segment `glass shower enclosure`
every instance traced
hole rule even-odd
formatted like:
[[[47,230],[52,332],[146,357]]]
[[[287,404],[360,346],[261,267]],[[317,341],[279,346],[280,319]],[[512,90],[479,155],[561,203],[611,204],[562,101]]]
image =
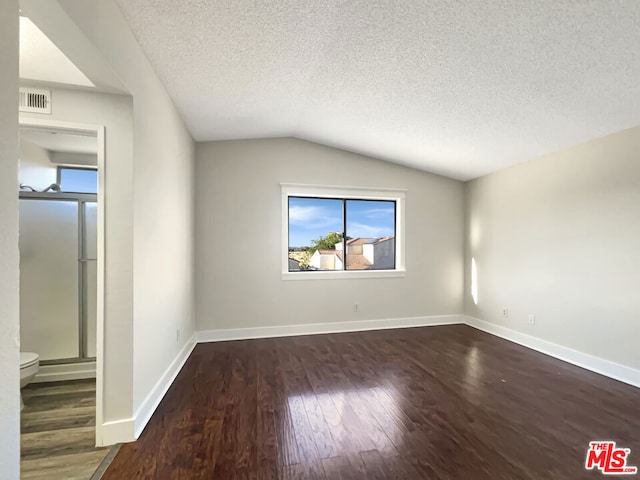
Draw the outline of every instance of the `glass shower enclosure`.
[[[97,195],[91,194],[20,192],[19,208],[20,246],[20,286],[21,350],[39,353],[42,365],[95,361],[96,351],[97,296]]]

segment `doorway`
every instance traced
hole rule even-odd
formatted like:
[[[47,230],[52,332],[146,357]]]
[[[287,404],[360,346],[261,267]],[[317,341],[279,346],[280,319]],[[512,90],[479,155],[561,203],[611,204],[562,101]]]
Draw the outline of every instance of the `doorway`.
[[[98,466],[108,450],[95,450],[101,443],[103,383],[104,277],[104,126],[84,125],[38,118],[20,117],[20,135],[19,196],[21,272],[21,352],[34,352],[40,359],[38,373],[22,391],[26,412],[32,413],[27,431],[32,430],[38,440],[38,429],[56,428],[55,417],[61,418],[59,438],[85,438],[84,447],[78,439],[76,457],[77,468],[88,470]],[[47,454],[47,468],[51,468],[52,455]],[[61,461],[70,462],[73,454]],[[37,454],[32,466],[38,463]],[[23,441],[23,452],[28,449]]]

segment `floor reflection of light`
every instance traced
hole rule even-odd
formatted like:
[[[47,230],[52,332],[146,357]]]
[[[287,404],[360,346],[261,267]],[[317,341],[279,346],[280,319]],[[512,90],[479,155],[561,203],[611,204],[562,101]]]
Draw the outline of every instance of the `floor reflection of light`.
[[[287,400],[292,426],[297,438],[308,438],[310,432],[319,427],[325,429],[324,436],[328,432],[339,455],[360,453],[362,446],[380,450],[400,446],[402,442],[402,431],[398,424],[399,417],[402,413],[397,390],[392,386],[378,386],[369,388],[335,391],[328,393],[295,395],[289,396]],[[300,410],[303,404],[306,416]]]
[[[481,354],[477,347],[474,344],[466,355],[465,368],[465,379],[464,386],[467,393],[470,397],[477,395],[478,389],[481,385],[483,373]]]

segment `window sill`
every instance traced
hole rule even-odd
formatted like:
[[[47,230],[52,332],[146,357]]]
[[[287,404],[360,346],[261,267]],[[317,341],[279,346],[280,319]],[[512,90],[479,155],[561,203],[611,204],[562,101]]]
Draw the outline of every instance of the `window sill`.
[[[318,280],[355,279],[378,278],[393,278],[404,277],[406,273],[406,270],[400,270],[396,270],[358,271],[323,271],[301,272],[282,272],[282,280]]]

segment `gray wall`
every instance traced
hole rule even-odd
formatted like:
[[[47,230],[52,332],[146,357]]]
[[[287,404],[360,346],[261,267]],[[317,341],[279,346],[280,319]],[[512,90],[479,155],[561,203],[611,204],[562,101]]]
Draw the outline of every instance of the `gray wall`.
[[[18,208],[17,182],[18,152],[18,116],[17,109],[18,73],[18,0],[3,0],[0,4],[0,110],[0,475],[7,480],[17,480],[19,476],[20,443],[19,404],[19,299]]]
[[[640,280],[640,128],[634,128],[480,178],[467,184],[466,199],[466,224],[467,234],[466,257],[467,276],[466,313],[483,320],[636,369],[640,368],[640,303],[638,291]],[[469,266],[473,256],[477,261],[479,301],[477,306],[471,301]],[[528,323],[528,314],[536,315],[535,326]],[[509,318],[502,318],[502,308],[509,308]]]
[[[203,330],[398,318],[462,313],[463,307],[463,184],[457,181],[335,149],[291,138],[213,142],[196,144],[196,308],[197,330]],[[283,281],[281,275],[281,182],[335,185],[403,188],[408,190],[406,198],[406,278],[395,278],[297,281]],[[358,302],[361,310],[353,313],[352,304]]]

